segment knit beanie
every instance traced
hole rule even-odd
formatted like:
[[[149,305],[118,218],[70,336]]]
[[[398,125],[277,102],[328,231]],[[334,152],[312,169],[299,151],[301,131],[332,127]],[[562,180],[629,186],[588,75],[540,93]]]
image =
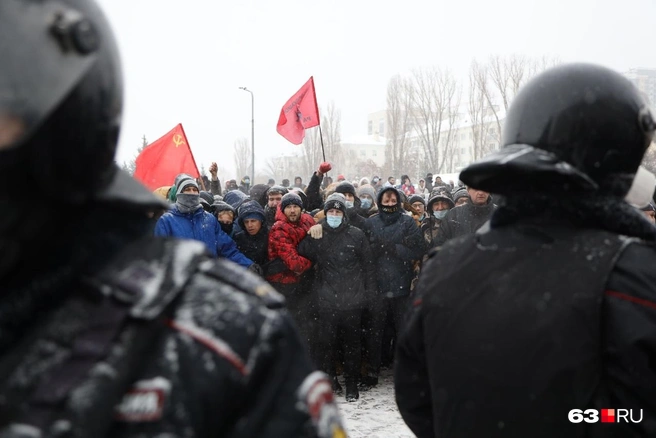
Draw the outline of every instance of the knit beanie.
[[[347,181],[343,181],[339,183],[338,183],[335,189],[335,193],[346,194],[350,194],[354,196],[355,198],[356,194],[356,190],[353,184]]]
[[[408,202],[411,206],[412,205],[417,202],[421,202],[424,206],[425,207],[426,206],[426,202],[423,196],[415,194],[415,195],[410,196],[409,200],[408,198]]]
[[[186,179],[179,183],[176,193],[176,196],[182,194],[185,188],[192,186],[198,189],[198,184],[192,179]]]
[[[331,209],[335,209],[339,210],[346,215],[346,199],[343,194],[335,192],[326,199],[323,209],[325,215]]]
[[[371,185],[362,185],[358,187],[357,192],[359,198],[361,198],[363,194],[364,195],[368,195],[371,199],[375,201],[376,199],[376,193],[374,189]]]
[[[460,187],[453,191],[453,200],[456,204],[459,198],[465,197],[470,198],[470,196],[468,192],[466,187],[462,186],[464,187]]]
[[[295,193],[286,193],[282,198],[280,206],[281,211],[285,212],[284,211],[285,208],[290,205],[296,205],[303,209],[303,202],[300,196]]]

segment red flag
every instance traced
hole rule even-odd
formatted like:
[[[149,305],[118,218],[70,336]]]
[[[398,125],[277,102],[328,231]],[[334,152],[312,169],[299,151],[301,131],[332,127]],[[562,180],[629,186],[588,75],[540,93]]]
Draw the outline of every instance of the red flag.
[[[303,141],[305,134],[305,129],[318,126],[320,122],[313,79],[311,76],[310,79],[302,86],[300,90],[289,99],[282,108],[277,126],[277,132],[293,144],[300,145]]]
[[[199,173],[185,134],[182,125],[178,124],[175,128],[145,148],[136,159],[136,166],[134,177],[151,190],[167,185],[172,185],[176,176],[181,173],[186,173],[198,179]]]

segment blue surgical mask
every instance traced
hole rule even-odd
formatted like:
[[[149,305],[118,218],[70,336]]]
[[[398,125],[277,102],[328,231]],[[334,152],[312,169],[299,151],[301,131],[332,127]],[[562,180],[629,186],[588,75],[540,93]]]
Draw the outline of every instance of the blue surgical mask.
[[[336,228],[339,227],[342,222],[342,216],[326,216],[326,221],[328,225],[332,228]]]
[[[362,198],[364,199],[361,199],[361,207],[364,209],[369,209],[372,205],[372,200],[366,198]]]
[[[354,206],[354,202],[352,201],[345,201],[345,205],[347,209],[353,208]]]
[[[449,210],[443,210],[439,211],[434,211],[433,213],[434,217],[438,219],[442,219],[445,217]]]

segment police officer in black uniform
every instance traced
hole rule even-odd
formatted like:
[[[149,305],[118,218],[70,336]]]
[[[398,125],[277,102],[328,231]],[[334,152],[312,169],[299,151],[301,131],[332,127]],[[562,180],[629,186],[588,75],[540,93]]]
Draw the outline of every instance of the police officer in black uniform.
[[[625,77],[605,68],[584,63],[552,68],[527,83],[510,106],[504,128],[504,148],[465,169],[460,177],[468,186],[504,196],[500,207],[492,216],[489,226],[473,235],[454,239],[433,254],[423,269],[408,327],[400,338],[395,375],[396,397],[403,418],[418,437],[641,437],[656,436],[656,228],[623,198],[647,204],[654,189],[654,177],[638,167],[656,129],[654,118],[641,94]],[[635,422],[601,423],[601,409],[632,409]],[[585,420],[569,413],[579,408]]]
[[[118,54],[110,28],[96,3],[90,0],[2,0],[0,6],[0,173],[6,180],[0,195],[0,437],[135,437],[139,436],[224,437],[339,436],[343,431],[326,376],[314,370],[280,296],[265,283],[230,262],[210,259],[199,242],[152,238],[152,215],[167,207],[114,165],[113,161],[119,131],[122,102],[122,82]],[[41,200],[37,209],[32,201],[36,195]]]

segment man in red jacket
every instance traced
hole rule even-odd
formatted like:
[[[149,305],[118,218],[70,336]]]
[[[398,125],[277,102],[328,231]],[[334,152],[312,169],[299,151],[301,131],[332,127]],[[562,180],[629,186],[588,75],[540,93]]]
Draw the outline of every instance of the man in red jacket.
[[[281,266],[277,273],[268,274],[267,279],[279,292],[285,296],[288,310],[298,324],[302,334],[306,335],[309,333],[310,311],[313,307],[309,295],[309,279],[302,275],[311,268],[311,261],[298,254],[297,247],[307,234],[309,228],[315,224],[314,219],[308,214],[303,212],[303,203],[301,197],[294,193],[288,193],[283,196],[276,213],[276,222],[270,230],[268,252],[269,260],[274,261],[274,266]],[[275,263],[279,259],[283,263]]]

